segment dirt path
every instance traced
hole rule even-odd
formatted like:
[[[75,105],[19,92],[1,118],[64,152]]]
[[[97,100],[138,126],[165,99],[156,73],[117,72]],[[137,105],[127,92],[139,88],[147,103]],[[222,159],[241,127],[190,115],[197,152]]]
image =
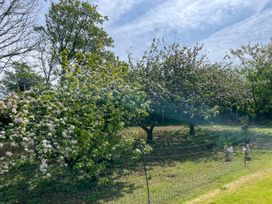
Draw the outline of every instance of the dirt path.
[[[219,194],[222,192],[232,192],[236,190],[238,188],[248,183],[269,173],[272,173],[272,168],[270,169],[268,169],[261,171],[255,173],[250,175],[244,176],[228,184],[224,185],[224,190],[218,189],[212,191],[197,198],[186,203],[189,204],[196,204],[203,203],[203,201],[206,201]]]

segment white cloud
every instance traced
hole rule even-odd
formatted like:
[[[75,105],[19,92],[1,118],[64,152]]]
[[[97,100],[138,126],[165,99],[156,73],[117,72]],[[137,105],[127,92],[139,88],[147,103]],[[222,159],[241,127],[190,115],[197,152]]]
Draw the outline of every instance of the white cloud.
[[[134,6],[138,3],[143,1],[145,0],[96,0],[95,3],[98,6],[98,10],[103,14],[109,17],[110,21],[109,20],[108,25],[109,25],[117,20],[124,14],[127,12]]]
[[[133,22],[128,25],[121,26],[116,32],[131,31],[136,31],[136,33],[141,33],[150,31],[157,27],[179,28],[181,31],[185,31],[188,29],[203,29],[206,27],[219,25],[230,20],[234,17],[239,16],[241,11],[246,10],[253,13],[259,10],[263,5],[267,1],[261,0],[252,0],[248,1],[240,0],[198,0],[194,1],[188,0],[170,0],[153,9],[145,15],[137,19]]]
[[[199,42],[205,42],[209,51],[214,51],[214,53],[219,53],[218,50],[225,50],[235,44],[240,44],[244,42],[252,41],[252,35],[245,36],[239,40],[234,36],[238,36],[242,31],[237,28],[235,30],[232,26],[259,13],[262,13],[264,8],[272,6],[272,0],[95,0],[90,2],[97,4],[99,12],[109,17],[109,21],[104,25],[106,30],[115,40],[115,52],[124,59],[127,52],[131,46],[136,55],[141,55],[154,37],[164,37],[170,41],[174,39],[179,40],[183,43],[187,44]],[[254,41],[271,38],[266,28],[269,27],[269,18],[266,23],[264,21],[262,27],[254,25],[250,33],[254,33],[254,36],[261,36]],[[45,3],[43,3],[42,15],[47,11]],[[232,39],[236,41],[241,43],[234,43]],[[233,30],[234,35],[228,30]],[[254,30],[254,26],[259,28]],[[221,48],[216,50],[219,45]],[[130,20],[123,20],[126,18]]]
[[[150,0],[148,1],[161,2],[160,4],[154,4],[152,8],[140,15],[135,17],[126,23],[120,23],[119,21],[123,16],[124,14],[129,15],[138,4],[143,4],[143,7],[148,4],[146,0],[97,0],[101,12],[105,15],[109,16],[109,22],[106,26],[106,29],[115,40],[116,51],[121,57],[126,55],[126,52],[131,46],[135,52],[142,53],[153,37],[177,38],[184,40],[190,39],[191,42],[196,42],[219,30],[229,26],[235,23],[243,20],[261,11],[265,4],[271,0],[185,0]],[[200,39],[194,39],[196,35]]]
[[[216,60],[220,60],[225,54],[230,49],[234,49],[249,43],[253,44],[260,43],[267,43],[272,37],[272,8],[257,14],[241,22],[237,23],[222,30],[212,35],[208,38],[202,41],[205,47],[210,54],[209,55],[212,59]]]

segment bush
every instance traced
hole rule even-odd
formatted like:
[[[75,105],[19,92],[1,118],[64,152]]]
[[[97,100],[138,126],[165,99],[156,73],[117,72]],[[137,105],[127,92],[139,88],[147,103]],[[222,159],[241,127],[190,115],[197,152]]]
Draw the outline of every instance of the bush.
[[[145,100],[145,95],[137,90],[134,86],[126,84],[121,76],[125,76],[126,70],[122,63],[115,66],[109,66],[105,64],[99,66],[90,54],[90,56],[84,56],[84,61],[80,61],[76,64],[72,66],[68,66],[64,59],[63,68],[65,73],[56,87],[52,88],[37,88],[25,92],[20,96],[13,94],[0,103],[0,113],[9,113],[12,122],[5,129],[1,131],[0,140],[0,147],[7,146],[10,150],[1,155],[0,173],[4,174],[25,164],[34,165],[34,178],[38,180],[58,175],[67,171],[72,172],[76,179],[97,178],[116,161],[120,161],[121,158],[136,159],[140,152],[134,147],[134,141],[133,137],[122,137],[117,134],[124,126],[125,122],[139,115],[145,115],[145,110],[148,105]]]

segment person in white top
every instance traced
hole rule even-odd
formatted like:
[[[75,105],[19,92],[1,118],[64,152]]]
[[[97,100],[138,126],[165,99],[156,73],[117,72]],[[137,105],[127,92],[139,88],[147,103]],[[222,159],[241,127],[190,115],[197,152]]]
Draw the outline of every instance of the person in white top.
[[[242,150],[246,161],[247,159],[248,161],[251,160],[250,155],[249,157],[250,152],[250,148],[249,144],[246,144],[243,148]]]
[[[230,144],[227,144],[224,148],[226,160],[227,162],[231,161],[233,157],[233,151],[234,153],[233,148]]]

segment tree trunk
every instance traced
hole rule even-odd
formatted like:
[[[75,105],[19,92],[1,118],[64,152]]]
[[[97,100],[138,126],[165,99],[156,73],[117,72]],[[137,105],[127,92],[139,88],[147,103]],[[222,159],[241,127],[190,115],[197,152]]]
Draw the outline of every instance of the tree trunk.
[[[147,133],[147,143],[154,141],[153,140],[153,129],[150,128],[146,133]]]
[[[191,135],[195,135],[195,124],[189,124],[189,129],[190,127],[189,134]]]
[[[150,143],[148,144],[152,143],[153,139],[153,130],[155,126],[156,125],[153,125],[149,128],[145,126],[141,125],[139,126],[146,132],[147,138],[146,139],[147,143]]]

